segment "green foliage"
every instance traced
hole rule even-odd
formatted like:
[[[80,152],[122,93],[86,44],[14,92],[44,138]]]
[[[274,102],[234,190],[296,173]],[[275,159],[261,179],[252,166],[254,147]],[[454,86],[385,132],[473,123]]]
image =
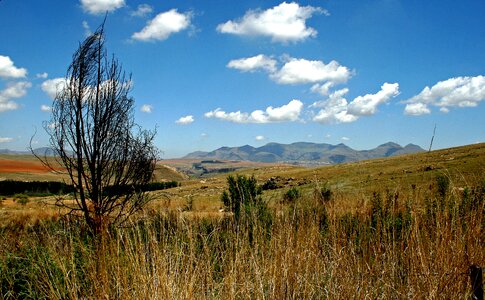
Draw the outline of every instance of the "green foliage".
[[[371,219],[371,227],[376,230],[378,226],[381,225],[381,222],[383,218],[383,205],[382,201],[381,194],[377,192],[374,192],[372,197],[371,200],[371,209],[370,213]]]
[[[254,176],[248,177],[241,175],[227,177],[228,191],[224,191],[221,198],[226,208],[233,212],[235,221],[238,227],[246,228],[248,231],[248,237],[251,245],[253,243],[254,237],[260,233],[266,237],[270,237],[273,217],[266,204],[261,197],[262,193],[261,187],[257,185],[257,181]]]
[[[294,202],[300,198],[302,197],[300,190],[294,187],[292,187],[284,194],[283,198],[285,202]]]
[[[448,177],[444,175],[440,174],[436,176],[436,180],[437,190],[438,196],[442,199],[444,199],[446,196],[447,195],[450,183],[450,181]]]
[[[22,193],[31,196],[45,196],[63,194],[70,193],[74,191],[73,185],[69,185],[62,182],[48,181],[35,181],[29,182],[9,180],[0,181],[0,195],[11,195],[18,194]]]
[[[332,191],[328,185],[328,183],[326,183],[322,186],[324,187],[316,188],[314,191],[314,197],[320,202],[324,202],[322,203],[329,202],[332,198],[333,194]]]
[[[235,177],[231,175],[227,177],[228,191],[224,191],[222,196],[222,200],[226,208],[227,208],[234,213],[236,220],[240,220],[239,219],[243,210],[249,210],[254,207],[260,206],[263,202],[261,196],[262,192],[261,188],[257,184],[257,182],[254,176],[249,177],[249,178],[243,175],[238,175]]]
[[[118,195],[122,195],[127,194],[130,190],[135,190],[138,192],[146,192],[151,191],[162,190],[177,187],[178,183],[175,181],[168,182],[153,182],[141,185],[133,185],[113,186],[109,186],[105,187],[104,192],[107,195],[113,196]]]
[[[29,199],[27,195],[23,194],[15,194],[13,197],[15,202],[22,205],[26,205],[29,201]]]
[[[278,189],[279,187],[275,179],[273,178],[268,180],[262,185],[262,190],[271,190]]]

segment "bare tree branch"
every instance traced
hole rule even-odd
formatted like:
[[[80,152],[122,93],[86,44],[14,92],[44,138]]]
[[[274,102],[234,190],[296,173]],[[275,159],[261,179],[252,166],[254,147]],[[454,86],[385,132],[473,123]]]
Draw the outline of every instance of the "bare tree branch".
[[[50,138],[50,144],[54,151],[57,162],[64,167],[71,183],[75,188],[75,205],[67,204],[63,200],[58,203],[72,211],[80,211],[94,234],[99,234],[106,225],[118,224],[143,207],[150,200],[139,187],[151,181],[156,162],[158,151],[153,144],[156,131],[142,130],[134,121],[134,101],[129,95],[131,88],[131,75],[126,75],[116,57],[108,58],[105,53],[104,22],[99,28],[82,42],[74,54],[66,75],[64,88],[58,92],[53,103],[51,120],[43,125]],[[50,162],[45,158],[37,157],[50,167]],[[113,191],[123,191],[123,194],[113,193]]]

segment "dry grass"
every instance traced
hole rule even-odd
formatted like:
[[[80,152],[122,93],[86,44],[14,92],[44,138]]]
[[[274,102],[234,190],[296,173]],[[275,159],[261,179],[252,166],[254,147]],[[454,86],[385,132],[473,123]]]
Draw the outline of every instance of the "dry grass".
[[[157,198],[145,212],[133,219],[129,227],[110,230],[101,240],[91,238],[80,221],[62,218],[56,211],[36,211],[29,208],[41,207],[38,198],[22,207],[6,202],[3,207],[9,213],[16,212],[15,217],[0,215],[0,294],[2,298],[99,299],[376,299],[468,299],[470,290],[468,267],[474,263],[485,266],[485,172],[485,145],[474,146],[425,154],[314,169],[307,169],[282,166],[246,171],[249,175],[254,174],[262,182],[271,177],[293,178],[285,188],[265,192],[264,197],[270,204],[272,212],[272,226],[264,225],[269,220],[254,220],[255,227],[240,226],[238,230],[230,214],[217,212],[221,205],[219,198],[225,183],[224,177],[187,181],[181,187],[153,193]],[[282,203],[283,195],[291,184],[298,188],[303,196],[291,203]],[[323,203],[314,193],[326,183],[333,193],[331,200]]]

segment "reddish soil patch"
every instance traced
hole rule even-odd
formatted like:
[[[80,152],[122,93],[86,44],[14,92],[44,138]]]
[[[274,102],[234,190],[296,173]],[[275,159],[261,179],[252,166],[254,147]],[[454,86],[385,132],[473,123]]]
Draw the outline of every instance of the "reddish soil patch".
[[[7,160],[0,160],[0,173],[20,173],[18,172],[25,173],[47,173],[52,170],[38,162],[31,162],[25,161],[11,160],[5,159]],[[60,168],[55,168],[55,170],[63,170]]]

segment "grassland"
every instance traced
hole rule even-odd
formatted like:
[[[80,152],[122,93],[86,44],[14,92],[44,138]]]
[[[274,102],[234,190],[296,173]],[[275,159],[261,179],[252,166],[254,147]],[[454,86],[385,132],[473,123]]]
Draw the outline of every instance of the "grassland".
[[[92,239],[78,219],[62,217],[62,213],[51,206],[52,198],[34,198],[22,205],[10,198],[3,200],[0,209],[0,297],[6,299],[31,298],[74,299],[83,298],[166,299],[469,299],[470,287],[468,269],[471,264],[485,266],[485,143],[418,154],[317,168],[305,168],[281,165],[258,166],[237,172],[244,175],[254,175],[260,184],[273,180],[279,188],[264,191],[263,196],[271,212],[269,219],[252,218],[249,225],[235,223],[230,212],[219,212],[223,205],[219,198],[226,187],[226,175],[203,178],[178,177],[182,183],[180,187],[151,193],[155,200],[125,228],[112,228],[101,241]],[[300,191],[297,197],[289,199],[285,195],[291,187]],[[320,195],[323,190],[331,190],[331,196],[325,199]],[[181,176],[164,168],[172,176]],[[158,180],[164,179],[161,171]]]

